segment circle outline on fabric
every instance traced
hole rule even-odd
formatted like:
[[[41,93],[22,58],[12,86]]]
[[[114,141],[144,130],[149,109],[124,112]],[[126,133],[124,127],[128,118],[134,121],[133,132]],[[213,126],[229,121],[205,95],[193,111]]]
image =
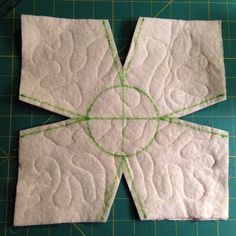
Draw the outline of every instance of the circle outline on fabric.
[[[155,112],[155,117],[147,117],[141,118],[133,116],[129,117],[124,116],[124,114],[120,114],[120,116],[115,117],[111,116],[106,118],[106,117],[100,117],[102,118],[96,117],[96,120],[104,120],[104,118],[107,120],[116,120],[120,121],[125,120],[134,120],[138,121],[142,120],[148,120],[146,121],[152,120],[156,122],[156,129],[153,136],[152,137],[147,143],[147,144],[140,148],[135,152],[131,153],[126,153],[121,150],[117,153],[110,150],[106,148],[97,141],[92,131],[90,126],[90,122],[93,122],[92,115],[86,122],[87,129],[89,136],[97,147],[104,152],[112,156],[122,158],[127,157],[131,157],[139,154],[146,150],[152,145],[156,138],[158,134],[159,127],[160,121],[158,118],[159,116],[159,112],[155,103],[151,96],[148,94],[143,90],[135,86],[128,85],[124,84],[120,85],[115,85],[107,88],[103,90],[97,94],[88,108],[86,114],[87,117],[90,117],[90,114],[94,106],[99,98],[105,93],[111,90],[116,89],[120,89],[124,91],[126,89],[132,89],[136,91],[141,95],[144,95],[148,100],[151,104]],[[125,103],[124,102],[121,98],[121,103]],[[123,127],[120,128],[123,129]]]

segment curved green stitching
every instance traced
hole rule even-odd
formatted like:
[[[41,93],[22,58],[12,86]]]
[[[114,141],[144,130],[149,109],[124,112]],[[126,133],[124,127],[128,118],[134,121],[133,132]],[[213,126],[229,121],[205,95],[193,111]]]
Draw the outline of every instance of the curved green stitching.
[[[86,112],[86,115],[89,116],[89,112],[90,114],[92,108],[94,104],[98,98],[100,96],[107,91],[111,89],[119,88],[122,86],[118,85],[114,85],[109,87],[107,88],[106,88],[97,94],[93,100],[92,101]]]
[[[96,96],[87,110],[86,117],[90,117],[90,112],[91,112],[93,106],[98,98],[105,92],[112,89],[119,88],[129,88],[137,90],[139,92],[148,98],[151,103],[152,104],[157,115],[156,117],[158,117],[158,110],[154,102],[150,96],[144,91],[139,88],[129,85],[124,84],[120,85],[115,85],[107,88],[103,90]],[[89,118],[87,121],[87,128],[88,134],[91,139],[98,148],[109,155],[116,157],[121,157],[125,154],[123,154],[124,142],[124,124],[125,116],[121,115],[120,119],[122,123],[121,145],[121,153],[115,153],[108,150],[103,147],[98,143],[94,137],[90,128],[89,121],[93,118]],[[143,147],[139,150],[134,153],[126,153],[126,156],[129,157],[136,155],[146,150],[152,145],[156,138],[158,133],[159,125],[159,119],[154,119],[157,121],[157,125],[156,130],[151,140]],[[124,112],[123,110],[124,108],[122,104],[122,106],[122,113]],[[119,120],[119,117],[117,117],[117,120]]]
[[[120,66],[117,60],[117,54],[114,50],[112,44],[112,40],[110,37],[106,24],[104,20],[102,21],[108,43],[117,72],[119,76],[120,81],[120,85],[115,85],[104,90],[99,93],[93,100],[91,104],[88,108],[84,117],[72,111],[67,110],[58,106],[51,104],[46,101],[41,101],[38,99],[23,94],[19,94],[21,98],[41,103],[53,108],[76,116],[76,119],[71,119],[65,122],[61,125],[54,126],[43,130],[36,130],[28,133],[23,132],[20,136],[21,138],[31,135],[40,134],[38,133],[54,130],[56,129],[85,121],[87,125],[89,136],[93,141],[95,145],[106,153],[115,157],[120,157],[121,160],[117,171],[115,177],[112,182],[110,190],[106,193],[105,198],[104,205],[102,209],[102,213],[100,219],[103,222],[105,218],[105,215],[109,209],[110,204],[115,188],[117,180],[118,180],[123,172],[123,164],[125,164],[125,168],[127,171],[127,178],[130,179],[131,186],[130,187],[135,196],[137,205],[141,211],[145,219],[148,218],[138,192],[132,179],[131,171],[127,162],[127,158],[131,156],[137,155],[147,149],[153,143],[157,136],[159,129],[159,122],[157,122],[157,128],[154,136],[148,144],[139,151],[135,153],[131,154],[124,154],[124,144],[125,120],[133,119],[140,120],[149,120],[164,121],[200,131],[206,132],[215,135],[219,135],[224,138],[224,137],[228,137],[227,135],[218,133],[213,131],[206,130],[184,123],[183,123],[178,120],[171,118],[171,115],[176,114],[185,110],[193,108],[199,106],[212,100],[225,95],[226,94],[220,94],[214,97],[205,100],[197,104],[184,108],[178,110],[169,114],[161,116],[158,116],[158,110],[155,103],[151,97],[151,96],[141,89],[131,85],[125,85],[124,82],[125,80],[136,53],[143,23],[145,18],[142,18],[134,40],[134,49],[132,53],[131,57],[127,64],[124,68]],[[98,119],[106,120],[121,120],[122,131],[121,134],[121,154],[112,153],[106,150],[97,143],[92,134],[89,125],[89,121]],[[157,114],[157,117],[125,117],[124,106],[124,88],[130,88],[136,90],[148,98],[151,102]],[[115,88],[121,88],[121,116],[115,117],[90,117],[89,114],[92,109],[92,107],[100,95],[110,89],[114,89]]]
[[[130,117],[90,117],[87,115],[83,116],[79,116],[76,118],[71,118],[80,120],[79,122],[85,121],[98,120],[122,120],[120,119],[129,120],[154,120],[159,119],[157,120],[162,120],[166,121],[170,123],[174,123],[177,125],[179,125],[194,129],[200,131],[209,133],[213,135],[218,135],[224,138],[228,137],[228,135],[203,129],[201,128],[197,128],[193,126],[189,125],[184,125],[184,123],[179,122],[175,122],[172,117],[169,117],[168,115],[153,117],[134,117],[136,116]],[[207,99],[199,103],[202,104],[203,104],[212,100],[215,98],[220,97],[225,95],[226,94],[221,94],[211,98]],[[40,131],[33,132],[32,134],[37,134],[46,131],[52,130],[53,129],[50,128]],[[28,134],[21,135],[21,137],[25,137],[26,136],[31,135],[31,133],[26,133]],[[43,102],[39,100],[39,99],[33,98],[33,100],[41,103]],[[196,106],[199,104],[196,104],[188,108],[191,108]],[[121,85],[117,85],[118,88]],[[183,110],[186,109],[188,109],[187,108],[183,108]],[[57,128],[63,127],[64,126],[61,126]],[[108,87],[107,91],[109,89]],[[56,128],[52,128],[55,129],[57,129]]]
[[[218,135],[224,138],[229,136],[227,135],[216,132],[211,131],[200,128],[196,128],[195,126],[187,125],[178,121],[178,122],[173,120],[173,118],[168,116],[168,115],[153,117],[139,117],[135,116],[131,117],[120,117],[122,116],[114,117],[94,117],[86,115],[84,116],[81,115],[76,118],[71,118],[74,119],[78,119],[80,123],[81,122],[83,121],[100,120],[145,120],[161,120],[166,121],[170,123],[174,123],[178,125],[184,126],[190,128],[204,132],[210,133],[210,134],[214,135]],[[189,108],[197,106],[199,104],[203,104],[206,102],[208,102],[214,99],[225,95],[226,94],[221,94],[211,98],[207,99],[201,102],[190,107]],[[31,133],[35,134],[50,130],[52,129],[50,128],[44,130],[35,132]],[[42,103],[44,102],[39,100],[40,99],[32,98],[33,101],[36,101]],[[26,135],[20,136],[23,137],[24,137],[32,134],[29,133]],[[115,88],[120,86],[121,85],[116,85]],[[183,108],[182,110],[189,109],[187,108]],[[29,96],[23,95],[24,97],[28,97]],[[105,91],[109,89],[109,88],[105,90],[103,91]],[[59,128],[62,127],[64,126],[60,126]],[[102,94],[102,93],[103,92],[99,93]],[[91,106],[93,104],[92,102]],[[55,106],[53,105],[52,105],[53,107]],[[173,113],[169,114],[170,115]]]
[[[63,127],[68,126],[75,123],[86,122],[88,122],[94,120],[122,120],[120,119],[129,120],[160,120],[179,125],[193,129],[203,132],[206,132],[213,135],[218,135],[224,138],[228,137],[228,135],[221,133],[215,132],[189,125],[186,124],[181,122],[177,119],[169,117],[122,117],[124,118],[118,117],[92,117],[82,116],[79,118],[74,118],[66,121],[73,121],[73,122],[65,124],[65,125],[58,126],[36,131],[22,134],[22,135],[19,136],[23,138],[23,137],[31,135],[38,134],[42,132],[48,131]]]

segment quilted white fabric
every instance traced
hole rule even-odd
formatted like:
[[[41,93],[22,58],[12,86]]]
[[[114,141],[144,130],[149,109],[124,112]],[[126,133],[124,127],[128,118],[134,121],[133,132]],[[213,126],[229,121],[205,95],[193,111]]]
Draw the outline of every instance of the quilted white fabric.
[[[19,162],[19,173],[15,209],[14,226],[72,222],[102,222],[106,221],[122,175],[124,174],[141,220],[170,219],[184,220],[195,219],[207,220],[228,219],[228,132],[194,124],[177,119],[182,116],[226,99],[226,93],[220,21],[191,21],[139,18],[125,64],[121,65],[108,21],[104,20],[78,20],[22,15],[22,69],[20,89],[20,100],[66,116],[68,120],[49,125],[24,130],[20,132]]]

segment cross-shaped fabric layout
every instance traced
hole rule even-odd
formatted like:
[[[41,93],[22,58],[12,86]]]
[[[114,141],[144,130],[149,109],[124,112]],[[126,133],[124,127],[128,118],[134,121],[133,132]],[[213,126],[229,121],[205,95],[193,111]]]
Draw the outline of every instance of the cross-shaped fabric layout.
[[[81,20],[22,15],[22,68],[20,90],[20,100],[65,116],[70,118],[64,121],[20,131],[19,158],[19,172],[14,221],[14,225],[30,225],[72,222],[106,222],[122,175],[124,174],[141,220],[172,219],[180,220],[197,219],[205,220],[212,219],[227,219],[228,212],[228,132],[184,121],[178,118],[226,99],[226,92],[221,31],[221,21],[191,21],[145,18],[139,18],[125,63],[121,65],[108,20]]]

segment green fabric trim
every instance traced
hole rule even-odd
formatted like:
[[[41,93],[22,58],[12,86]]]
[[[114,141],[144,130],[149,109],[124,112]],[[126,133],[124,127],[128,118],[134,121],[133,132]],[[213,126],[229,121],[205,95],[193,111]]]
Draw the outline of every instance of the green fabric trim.
[[[125,168],[127,171],[128,176],[125,176],[129,178],[131,182],[131,186],[130,187],[132,191],[133,189],[133,192],[137,201],[135,201],[137,205],[137,206],[141,211],[144,219],[145,219],[147,218],[147,214],[143,205],[139,194],[136,188],[133,180],[132,179],[132,175],[126,159],[125,160]]]
[[[111,186],[109,190],[105,195],[105,200],[101,216],[100,217],[100,221],[104,221],[105,219],[106,214],[109,209],[113,195],[113,193],[114,193],[117,181],[119,180],[123,172],[124,157],[123,156],[120,160],[120,162],[117,170],[116,173],[115,177],[112,182]]]
[[[57,125],[48,125],[46,129],[41,128],[37,128],[32,131],[22,131],[19,136],[22,138],[33,135],[36,135],[40,133],[50,131],[82,122],[86,122],[87,126],[88,135],[97,147],[112,157],[119,157],[119,165],[114,178],[112,181],[110,189],[105,194],[105,199],[100,218],[100,221],[105,221],[106,216],[111,204],[117,183],[125,169],[127,174],[126,177],[130,183],[130,188],[135,200],[135,202],[143,217],[145,220],[147,218],[147,214],[140,196],[136,188],[128,162],[128,157],[137,155],[151,146],[155,140],[158,134],[160,121],[171,123],[199,131],[208,133],[214,135],[218,135],[223,138],[229,137],[228,135],[209,130],[192,125],[171,117],[171,116],[202,105],[218,98],[225,96],[224,92],[218,95],[204,100],[196,104],[178,110],[167,115],[159,116],[158,110],[154,101],[144,90],[131,85],[126,85],[124,82],[127,77],[128,72],[135,57],[137,50],[142,27],[145,19],[142,17],[133,39],[134,47],[129,61],[127,62],[125,67],[122,67],[118,59],[118,54],[114,48],[114,44],[113,40],[110,36],[106,21],[104,19],[102,22],[105,34],[115,67],[119,76],[120,84],[105,89],[98,94],[93,100],[91,104],[88,108],[85,115],[81,115],[74,112],[38,99],[24,94],[20,94],[20,98],[23,100],[33,101],[52,108],[55,110],[75,116],[73,118],[63,122],[61,122]],[[144,147],[141,150],[131,154],[124,154],[125,138],[124,139],[125,130],[125,120],[157,120],[157,129],[151,141]],[[100,146],[94,138],[90,129],[89,124],[93,120],[121,120],[121,153],[113,153]],[[121,88],[121,112],[120,116],[114,117],[94,117],[89,115],[94,104],[100,95],[110,89],[114,89],[115,88]],[[137,117],[139,116],[129,117],[125,117],[125,88],[131,88],[146,96],[151,102],[155,110],[157,115],[153,117]]]
[[[177,119],[169,117],[161,117],[157,118],[163,121],[167,121],[166,122],[175,124],[181,126],[189,128],[195,130],[211,134],[212,135],[217,135],[223,138],[227,138],[228,136],[228,135],[221,133],[217,133],[219,132],[212,131],[199,127],[194,126],[187,123],[184,123]]]
[[[85,116],[83,117],[71,119],[62,122],[58,122],[61,124],[59,125],[54,125],[56,124],[48,125],[46,126],[49,128],[41,129],[34,128],[33,127],[34,131],[28,132],[24,131],[24,130],[20,132],[20,137],[22,138],[33,135],[39,134],[45,132],[54,130],[60,128],[65,127],[78,123],[85,121],[87,121],[88,117]]]
[[[121,116],[115,117],[97,117],[89,116],[89,112],[91,111],[93,105],[98,97],[104,92],[108,90],[113,88],[117,88],[121,87],[120,85],[116,85],[108,88],[104,90],[96,96],[92,103],[87,110],[87,114],[84,116],[78,114],[64,109],[60,107],[52,105],[47,102],[22,94],[20,96],[42,104],[45,104],[59,110],[71,113],[76,114],[76,117],[71,119],[72,123],[68,122],[68,124],[45,129],[27,133],[20,135],[20,137],[26,137],[24,136],[34,135],[43,132],[53,130],[57,128],[68,126],[68,125],[81,122],[88,122],[92,120],[120,120],[124,123],[125,120],[160,120],[165,121],[190,128],[200,131],[210,133],[213,135],[218,135],[224,138],[228,137],[228,135],[223,134],[216,132],[207,130],[203,128],[198,128],[194,126],[185,124],[174,118],[170,116],[184,110],[190,109],[197,106],[207,103],[217,98],[225,96],[223,93],[210,98],[204,100],[199,103],[193,105],[182,109],[164,116],[144,117],[136,117],[138,116],[130,117]],[[139,92],[143,93],[143,91],[133,86],[123,85],[125,89],[125,87],[131,88],[138,89]],[[114,155],[114,153],[105,152],[112,155]],[[116,156],[121,156],[123,155],[116,154]],[[146,93],[143,94],[146,96]],[[153,102],[150,97],[151,100],[149,100]],[[135,155],[138,154],[137,152]]]
[[[109,31],[107,27],[106,22],[104,19],[102,22],[105,33],[105,35],[107,39],[110,51],[111,51],[112,56],[114,64],[120,79],[121,84],[124,79],[122,70],[121,66],[118,62],[118,53],[114,50],[112,41],[113,41],[110,37]]]
[[[52,104],[46,101],[43,101],[39,99],[23,94],[18,95],[21,96],[19,97],[23,99],[21,100],[27,100],[37,102],[44,105],[54,108],[56,110],[64,112],[75,116],[75,117],[79,117],[81,115],[79,114],[74,112],[63,108]]]
[[[142,17],[140,21],[141,21],[138,30],[137,28],[137,32],[135,36],[134,43],[134,49],[132,53],[131,57],[128,63],[127,62],[127,66],[123,69],[124,71],[124,76],[126,77],[130,68],[131,65],[133,61],[137,51],[138,46],[138,42],[141,34],[141,30],[144,22],[144,18]]]
[[[176,114],[181,113],[183,111],[187,110],[191,110],[193,108],[200,106],[209,102],[213,100],[218,98],[223,97],[227,94],[224,93],[221,93],[217,95],[206,99],[196,104],[180,109],[174,112],[170,113],[166,115],[163,115],[163,117],[169,117]]]

